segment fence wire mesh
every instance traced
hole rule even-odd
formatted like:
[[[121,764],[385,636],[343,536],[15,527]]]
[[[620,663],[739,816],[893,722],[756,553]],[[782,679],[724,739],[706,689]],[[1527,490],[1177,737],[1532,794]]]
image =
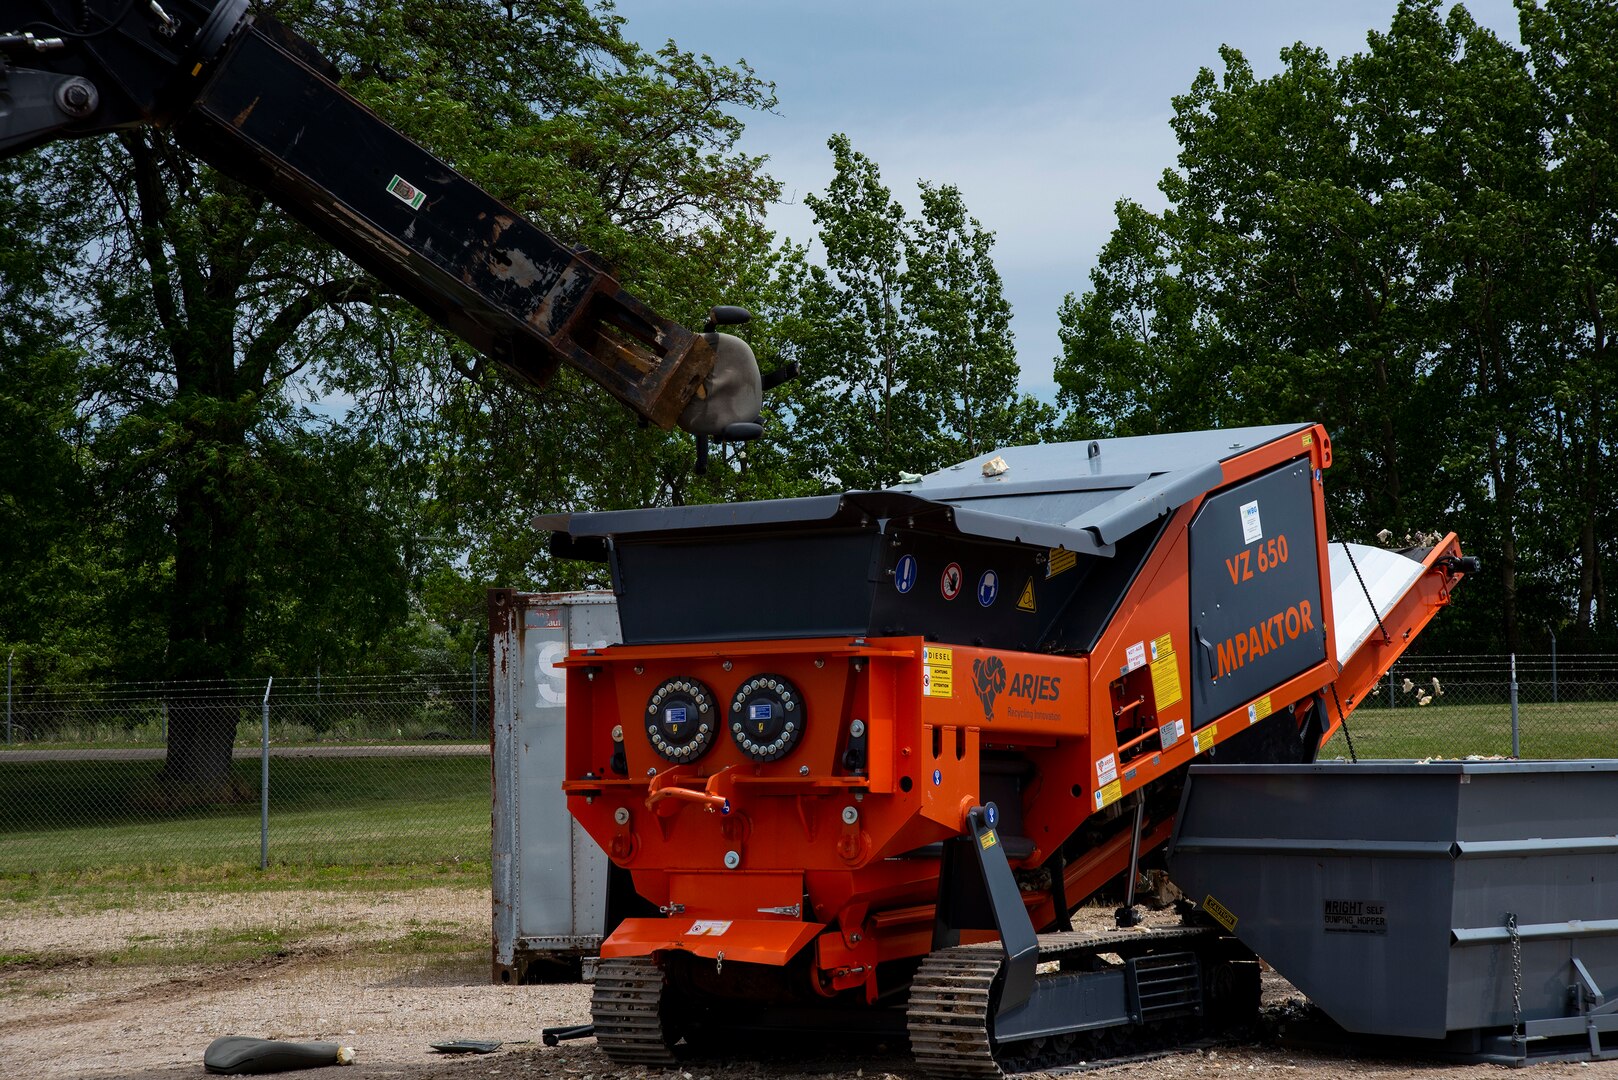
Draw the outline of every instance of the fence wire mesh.
[[[8,701],[5,745],[0,764],[0,873],[89,869],[259,864],[261,855],[280,865],[368,865],[489,859],[489,701],[485,687],[464,674],[365,678],[16,687]],[[267,843],[263,810],[268,792]]]
[[[1416,758],[1513,757],[1514,714],[1517,755],[1524,758],[1557,759],[1618,756],[1618,656],[1604,655],[1518,655],[1515,659],[1515,711],[1513,707],[1513,657],[1496,655],[1405,657],[1352,709],[1347,736],[1339,732],[1323,749],[1322,757],[1349,757],[1348,737],[1360,758]]]

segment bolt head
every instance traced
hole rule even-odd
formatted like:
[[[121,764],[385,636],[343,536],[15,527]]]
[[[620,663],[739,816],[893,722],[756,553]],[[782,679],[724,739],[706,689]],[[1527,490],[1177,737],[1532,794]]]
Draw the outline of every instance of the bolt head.
[[[725,853],[724,858],[724,864],[727,869],[735,869],[740,865],[741,857],[738,851],[730,850]]]
[[[844,807],[841,814],[842,820],[844,824],[851,825],[858,821],[859,815],[859,810],[855,807],[850,805]]]
[[[850,733],[853,737],[858,738],[864,735],[867,727],[862,719],[854,719],[850,725]]]
[[[809,776],[811,771],[809,765],[800,766],[799,773],[800,776]]]
[[[624,733],[623,726],[620,724],[614,726],[611,733],[612,740],[617,743],[622,743],[624,740]]]
[[[630,819],[630,810],[626,807],[618,807],[614,813],[614,819],[616,823],[621,826],[628,824]]]

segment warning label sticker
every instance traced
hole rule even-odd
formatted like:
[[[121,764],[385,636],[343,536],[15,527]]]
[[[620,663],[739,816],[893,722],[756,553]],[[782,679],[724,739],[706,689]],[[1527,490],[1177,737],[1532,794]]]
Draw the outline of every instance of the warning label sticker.
[[[1116,754],[1109,753],[1096,762],[1097,786],[1104,786],[1117,778],[1117,771]]]
[[[990,849],[998,843],[995,831],[991,829],[986,831],[981,835],[980,842],[981,847],[984,851]]]
[[[953,698],[953,649],[926,647],[922,672],[922,692],[925,697]]]
[[[1095,806],[1098,810],[1114,802],[1118,801],[1121,797],[1121,782],[1115,780],[1096,790],[1094,797]]]
[[[1145,642],[1136,642],[1128,647],[1126,651],[1126,671],[1132,671],[1147,664]]]
[[[386,190],[402,201],[412,209],[419,209],[425,198],[425,193],[395,173],[387,184]]]
[[[1386,935],[1388,931],[1385,902],[1370,900],[1324,899],[1323,904],[1323,930],[1327,933],[1345,933]]]
[[[1016,606],[1019,610],[1031,613],[1036,612],[1036,603],[1032,576],[1027,581],[1019,596]]]
[[[1179,703],[1182,699],[1180,675],[1177,658],[1173,651],[1162,655],[1151,665],[1154,700],[1159,711]]]
[[[1213,746],[1217,739],[1217,724],[1211,724],[1193,735],[1193,744],[1195,753],[1200,753]]]
[[[726,933],[732,925],[731,921],[726,920],[720,921],[700,920],[693,923],[691,927],[686,931],[686,936],[720,936]]]
[[[1267,695],[1248,706],[1248,717],[1250,725],[1271,715],[1272,711],[1271,698]]]
[[[1228,931],[1233,932],[1238,921],[1236,915],[1209,894],[1205,898],[1202,904],[1204,910]]]
[[[1073,568],[1076,564],[1076,553],[1062,548],[1054,548],[1049,550],[1046,564],[1046,579],[1053,578]]]
[[[1172,654],[1174,650],[1171,634],[1165,633],[1150,643],[1150,651],[1152,660],[1158,660],[1162,655]]]

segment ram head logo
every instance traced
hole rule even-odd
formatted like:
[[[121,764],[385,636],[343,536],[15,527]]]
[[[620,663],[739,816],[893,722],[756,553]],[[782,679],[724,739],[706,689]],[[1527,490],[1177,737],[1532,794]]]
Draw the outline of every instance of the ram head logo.
[[[986,721],[993,720],[993,708],[996,698],[1007,687],[1007,673],[1003,661],[996,655],[973,660],[973,678],[974,688],[982,704]]]

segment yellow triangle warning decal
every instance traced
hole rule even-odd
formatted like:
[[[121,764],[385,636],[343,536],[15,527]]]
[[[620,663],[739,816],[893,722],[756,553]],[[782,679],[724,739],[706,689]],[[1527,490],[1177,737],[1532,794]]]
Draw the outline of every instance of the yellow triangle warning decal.
[[[1036,607],[1033,578],[1030,577],[1020,595],[1016,605],[1019,610],[1030,612],[1036,612]]]

